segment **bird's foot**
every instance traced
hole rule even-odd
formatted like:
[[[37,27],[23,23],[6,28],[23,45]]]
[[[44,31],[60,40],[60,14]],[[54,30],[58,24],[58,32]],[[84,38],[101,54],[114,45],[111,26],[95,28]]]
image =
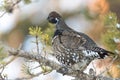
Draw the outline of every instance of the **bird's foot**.
[[[62,67],[58,69],[57,72],[62,73],[60,74],[66,75],[68,72],[68,68],[66,67]]]

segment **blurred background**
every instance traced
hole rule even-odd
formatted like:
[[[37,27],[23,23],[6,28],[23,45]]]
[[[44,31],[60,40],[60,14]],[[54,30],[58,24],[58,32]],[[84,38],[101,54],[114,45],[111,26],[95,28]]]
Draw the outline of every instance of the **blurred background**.
[[[101,46],[110,50],[110,48],[104,45],[104,43],[101,39],[103,34],[106,32],[106,27],[105,29],[103,18],[102,16],[106,15],[109,12],[114,12],[116,15],[119,23],[120,20],[120,0],[0,0],[0,39],[1,43],[13,48],[18,48],[22,43],[22,49],[28,51],[29,51],[33,48],[34,44],[31,44],[31,41],[35,39],[29,35],[28,28],[32,26],[37,26],[41,27],[42,31],[45,32],[46,30],[50,32],[47,32],[52,35],[53,34],[54,26],[51,27],[51,26],[47,21],[46,19],[48,15],[51,11],[55,11],[61,14],[63,17],[65,21],[70,27],[79,32],[83,32],[87,34],[96,42]],[[13,78],[12,79],[23,75],[20,75],[20,69],[21,63],[23,63],[25,61],[20,58],[16,60],[9,65],[8,64],[8,68],[5,72],[8,76],[9,78]],[[41,80],[50,80],[46,78],[47,79],[38,79]],[[11,69],[14,69],[15,71],[14,73]],[[118,27],[120,27],[120,26],[118,22]],[[116,46],[119,47],[119,46],[120,45]],[[53,75],[55,74],[53,73],[52,73]],[[52,79],[55,80],[57,79]]]

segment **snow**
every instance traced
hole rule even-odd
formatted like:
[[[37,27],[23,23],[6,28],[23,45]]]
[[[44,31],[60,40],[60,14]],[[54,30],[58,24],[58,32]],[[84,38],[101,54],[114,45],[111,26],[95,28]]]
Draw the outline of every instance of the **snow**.
[[[118,22],[116,25],[117,28],[120,28],[120,24]]]
[[[114,42],[116,43],[120,43],[120,39],[116,38],[113,38]]]

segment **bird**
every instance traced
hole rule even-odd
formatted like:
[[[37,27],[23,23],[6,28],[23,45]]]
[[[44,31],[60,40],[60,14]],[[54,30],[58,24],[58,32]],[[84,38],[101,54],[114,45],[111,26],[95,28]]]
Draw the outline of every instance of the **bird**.
[[[67,68],[70,68],[83,71],[83,70],[87,69],[86,68],[92,60],[97,59],[103,59],[108,56],[115,53],[106,50],[98,46],[87,34],[80,32],[78,32],[68,26],[65,22],[61,15],[55,11],[51,11],[53,12],[50,12],[47,18],[48,22],[53,24],[55,25],[55,29],[54,34],[52,38],[52,45],[54,53],[53,53],[57,59],[61,64]]]

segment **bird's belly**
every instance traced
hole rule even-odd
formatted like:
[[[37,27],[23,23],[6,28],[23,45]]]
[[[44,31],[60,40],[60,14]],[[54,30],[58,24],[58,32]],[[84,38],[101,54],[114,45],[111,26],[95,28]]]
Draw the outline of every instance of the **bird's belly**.
[[[62,39],[62,43],[61,43],[59,38],[57,37],[53,39],[52,44],[54,53],[56,56],[56,57],[60,63],[61,61],[62,64],[69,65],[73,65],[75,63],[79,62],[79,61],[82,56],[80,53],[82,51],[80,51],[74,50],[76,49],[72,47],[72,49],[70,45],[72,44],[65,40],[63,41]]]
[[[83,62],[84,64],[84,61],[88,59],[89,60],[88,56],[84,55],[83,51],[81,50],[83,49],[78,49],[79,42],[78,44],[77,40],[75,43],[71,42],[75,40],[70,40],[70,42],[68,42],[65,38],[65,36],[63,40],[63,37],[61,42],[60,39],[57,37],[53,39],[52,44],[54,52],[54,53],[56,56],[56,57],[60,63],[61,63],[68,66],[74,65],[77,66],[74,64],[80,63],[82,65]],[[78,45],[75,45],[76,44]]]
[[[82,55],[80,55],[77,53],[67,52],[69,53],[66,53],[56,54],[56,57],[61,64],[65,66],[69,67],[74,70],[78,70],[83,71],[85,68],[86,70],[86,68],[93,59],[90,58]]]
[[[66,65],[70,66],[76,63],[80,62],[80,58],[83,57],[78,54],[80,53],[76,53],[68,51],[64,51],[64,52],[56,54],[56,59],[57,57],[58,61],[65,65]]]
[[[81,62],[79,61],[83,58],[83,54],[82,56],[81,51],[76,51],[71,49],[67,49],[60,46],[54,47],[53,45],[54,51],[54,55],[55,53],[57,60],[58,58],[58,61],[65,65],[71,66],[72,65],[76,63]]]

